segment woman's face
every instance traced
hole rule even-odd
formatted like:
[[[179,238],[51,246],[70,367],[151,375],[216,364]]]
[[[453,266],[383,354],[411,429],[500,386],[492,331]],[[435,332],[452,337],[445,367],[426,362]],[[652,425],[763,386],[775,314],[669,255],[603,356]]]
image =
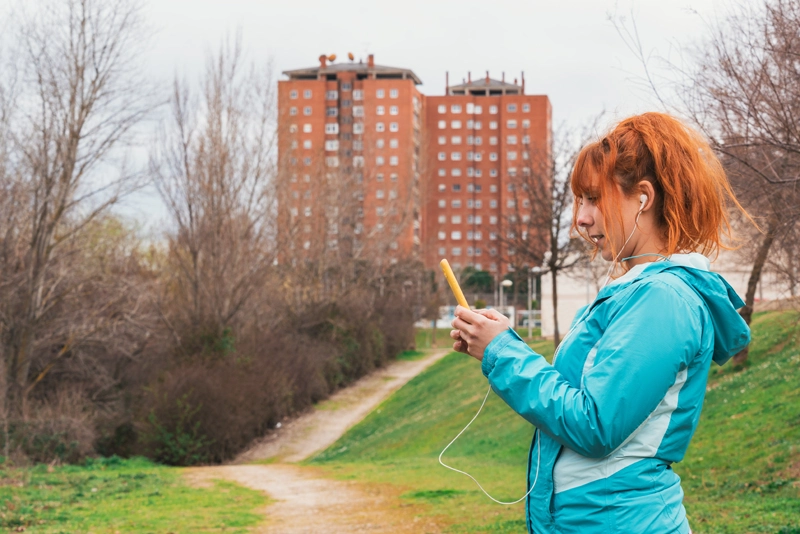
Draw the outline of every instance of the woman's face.
[[[641,204],[638,196],[626,197],[619,189],[622,220],[622,225],[619,224],[617,217],[612,217],[612,228],[605,228],[602,213],[598,204],[598,195],[592,192],[585,193],[578,199],[579,205],[576,221],[577,225],[585,231],[596,246],[602,258],[609,262],[632,255],[632,251],[636,250],[637,238],[637,232],[634,231],[636,220]],[[615,250],[618,257],[613,256]]]

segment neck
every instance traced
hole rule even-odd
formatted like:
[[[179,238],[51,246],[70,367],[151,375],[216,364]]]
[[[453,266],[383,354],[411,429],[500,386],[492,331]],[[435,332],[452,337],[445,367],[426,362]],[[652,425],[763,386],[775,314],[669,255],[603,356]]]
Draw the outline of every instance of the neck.
[[[633,252],[627,257],[631,259],[623,261],[628,269],[636,265],[662,260],[666,247],[662,240],[652,232],[643,233],[643,239],[636,243]]]

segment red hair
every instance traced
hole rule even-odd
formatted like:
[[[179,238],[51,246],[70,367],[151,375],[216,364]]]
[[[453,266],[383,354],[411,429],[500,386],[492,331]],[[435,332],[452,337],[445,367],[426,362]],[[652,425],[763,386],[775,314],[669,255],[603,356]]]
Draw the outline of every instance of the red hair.
[[[616,217],[621,227],[622,215],[620,208],[621,195],[628,197],[638,193],[637,185],[644,180],[650,182],[655,190],[654,211],[656,224],[662,229],[666,250],[661,252],[667,256],[679,252],[700,252],[706,255],[718,253],[720,248],[731,248],[723,243],[723,236],[731,240],[732,234],[727,207],[731,204],[740,210],[752,221],[735,197],[721,163],[703,137],[674,117],[662,113],[650,112],[625,119],[603,138],[584,147],[578,155],[571,177],[571,186],[575,199],[572,229],[589,242],[594,243],[576,224],[581,195],[597,196],[605,228],[611,228],[612,217]],[[612,250],[615,257],[618,251]]]

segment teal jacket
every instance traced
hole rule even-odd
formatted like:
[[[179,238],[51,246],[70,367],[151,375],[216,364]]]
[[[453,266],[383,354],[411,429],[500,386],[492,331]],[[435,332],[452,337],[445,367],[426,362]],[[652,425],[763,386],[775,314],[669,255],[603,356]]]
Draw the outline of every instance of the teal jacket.
[[[689,533],[679,479],[670,466],[683,458],[699,420],[711,360],[721,365],[750,342],[750,330],[736,310],[744,304],[722,277],[708,271],[708,260],[699,254],[675,255],[669,260],[638,265],[614,283],[602,289],[592,304],[581,309],[554,357],[552,365],[529,348],[511,329],[495,337],[486,349],[481,367],[495,392],[516,412],[537,427],[529,456],[528,484],[536,483],[526,502],[528,531],[538,533]]]

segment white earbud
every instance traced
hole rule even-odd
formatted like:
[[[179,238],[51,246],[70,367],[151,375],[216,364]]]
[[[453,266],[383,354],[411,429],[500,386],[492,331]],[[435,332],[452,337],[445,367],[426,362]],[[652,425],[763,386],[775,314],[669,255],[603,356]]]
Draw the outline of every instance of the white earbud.
[[[646,194],[642,194],[641,196],[640,194],[640,210],[638,211],[642,211],[644,209],[645,205],[647,202],[648,198]]]

